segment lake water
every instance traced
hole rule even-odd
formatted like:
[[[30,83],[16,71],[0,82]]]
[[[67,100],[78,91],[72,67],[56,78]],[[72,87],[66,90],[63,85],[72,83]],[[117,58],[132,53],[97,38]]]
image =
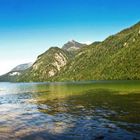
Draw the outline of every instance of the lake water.
[[[90,81],[86,82],[81,82],[59,83],[0,83],[0,140],[74,140],[132,140],[136,140],[140,139],[140,81]]]

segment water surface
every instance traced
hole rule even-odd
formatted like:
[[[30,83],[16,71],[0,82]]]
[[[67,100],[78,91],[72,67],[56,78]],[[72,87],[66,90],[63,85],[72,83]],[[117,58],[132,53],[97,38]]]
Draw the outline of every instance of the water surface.
[[[0,83],[0,140],[63,140],[67,139],[84,140],[96,140],[101,139],[108,140],[135,140],[140,139],[140,81],[86,81],[84,82],[56,83]]]

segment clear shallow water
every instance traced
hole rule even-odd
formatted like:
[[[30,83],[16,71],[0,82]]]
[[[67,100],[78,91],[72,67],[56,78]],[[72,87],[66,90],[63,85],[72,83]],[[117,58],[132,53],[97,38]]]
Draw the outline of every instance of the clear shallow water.
[[[67,139],[84,140],[96,140],[101,139],[108,140],[124,140],[135,140],[140,139],[140,81],[90,81],[86,82],[57,83],[0,83],[0,140],[63,140]]]

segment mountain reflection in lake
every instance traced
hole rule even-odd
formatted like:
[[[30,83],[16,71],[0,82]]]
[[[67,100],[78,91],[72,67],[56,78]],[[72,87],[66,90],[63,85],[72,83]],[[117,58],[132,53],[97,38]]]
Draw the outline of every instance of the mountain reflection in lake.
[[[0,140],[63,140],[67,139],[74,140],[99,140],[103,139],[106,140],[135,140],[140,139],[140,81],[89,81],[87,82],[56,83],[0,83]]]

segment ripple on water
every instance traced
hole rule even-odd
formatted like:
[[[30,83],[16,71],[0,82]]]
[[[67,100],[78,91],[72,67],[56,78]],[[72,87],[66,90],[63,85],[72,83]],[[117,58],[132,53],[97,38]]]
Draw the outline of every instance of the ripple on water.
[[[101,139],[108,140],[113,140],[117,139],[122,140],[129,140],[140,139],[140,131],[135,131],[134,132],[135,128],[140,128],[140,124],[131,122],[123,121],[118,119],[120,113],[128,116],[129,110],[123,111],[121,104],[126,107],[130,109],[130,106],[126,106],[130,102],[125,102],[125,104],[122,102],[129,98],[132,100],[133,98],[121,96],[110,96],[110,91],[105,97],[101,91],[96,95],[88,92],[88,96],[83,96],[84,86],[79,86],[78,91],[76,88],[73,90],[74,87],[70,88],[71,85],[64,87],[60,86],[51,85],[49,90],[48,87],[44,86],[42,91],[46,92],[41,93],[39,92],[41,87],[40,85],[26,84],[14,84],[13,86],[12,84],[5,95],[3,90],[0,94],[0,140],[35,140],[44,140],[48,139],[55,140],[64,140],[68,139],[85,140],[97,140]],[[112,107],[117,106],[116,105],[122,109],[122,112],[120,112],[116,109]],[[83,94],[77,94],[80,88]],[[75,95],[71,92],[76,90]],[[38,96],[43,100],[39,101]],[[59,94],[57,97],[56,90]],[[69,97],[66,93],[70,93]],[[118,104],[118,100],[122,100]],[[138,99],[138,96],[133,99]],[[52,91],[54,92],[48,92],[45,91]],[[7,92],[11,90],[13,92]],[[117,118],[116,120],[111,118]],[[38,92],[33,92],[37,90]],[[104,103],[104,99],[106,100]],[[135,103],[131,105],[135,105]],[[31,93],[30,88],[32,91]],[[39,88],[39,90],[36,89]]]

